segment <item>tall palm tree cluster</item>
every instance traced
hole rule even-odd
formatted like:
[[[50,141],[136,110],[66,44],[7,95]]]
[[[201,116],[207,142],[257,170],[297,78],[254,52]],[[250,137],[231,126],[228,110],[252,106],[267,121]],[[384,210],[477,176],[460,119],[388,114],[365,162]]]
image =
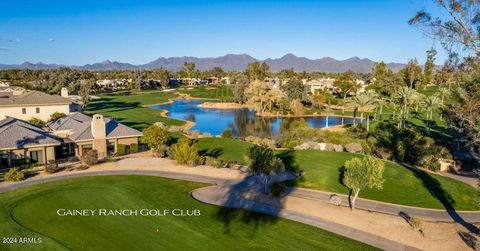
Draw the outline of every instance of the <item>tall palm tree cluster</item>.
[[[446,98],[450,92],[447,88],[441,87],[439,88],[438,92],[432,95],[425,95],[408,86],[402,86],[390,97],[380,95],[373,90],[369,90],[365,92],[357,94],[352,100],[350,104],[352,106],[360,113],[360,120],[363,122],[365,118],[365,114],[372,110],[375,112],[373,118],[382,120],[382,115],[384,111],[384,108],[388,106],[392,111],[392,118],[397,121],[398,128],[405,128],[407,119],[413,115],[418,118],[421,109],[425,109],[426,113],[427,126],[430,131],[431,122],[433,119],[433,115],[435,110],[442,107]],[[369,116],[367,114],[367,130]]]

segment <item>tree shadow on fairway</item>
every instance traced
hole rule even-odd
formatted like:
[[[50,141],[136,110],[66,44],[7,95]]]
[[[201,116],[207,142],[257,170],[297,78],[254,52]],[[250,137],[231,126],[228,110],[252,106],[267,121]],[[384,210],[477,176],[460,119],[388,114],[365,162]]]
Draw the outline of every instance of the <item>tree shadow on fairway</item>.
[[[410,171],[418,178],[422,181],[424,187],[428,190],[430,194],[438,200],[444,207],[449,215],[455,222],[460,224],[464,227],[471,232],[476,233],[478,230],[476,226],[470,223],[465,221],[456,211],[454,207],[455,205],[455,201],[452,197],[442,186],[439,181],[434,178],[426,172],[416,168],[412,167],[404,166]]]
[[[115,112],[127,110],[131,109],[140,108],[141,106],[139,102],[125,102],[113,101],[110,99],[102,99],[101,101],[93,102],[88,104],[87,107],[86,111],[91,113],[100,110],[107,110],[110,112]]]

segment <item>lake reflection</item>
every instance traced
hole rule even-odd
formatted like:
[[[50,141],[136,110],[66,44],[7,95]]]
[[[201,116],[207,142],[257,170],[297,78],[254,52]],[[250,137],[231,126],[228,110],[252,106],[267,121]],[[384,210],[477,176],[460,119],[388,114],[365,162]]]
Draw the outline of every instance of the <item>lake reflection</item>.
[[[154,105],[149,108],[168,110],[168,116],[172,118],[191,121],[196,123],[192,130],[197,130],[203,133],[209,133],[213,135],[220,135],[224,130],[228,129],[232,130],[233,134],[238,137],[242,137],[252,135],[262,137],[269,137],[277,135],[282,121],[289,122],[301,119],[305,119],[309,127],[314,128],[322,128],[327,126],[327,120],[326,116],[318,117],[294,118],[283,118],[279,117],[271,118],[260,117],[256,116],[253,110],[245,109],[219,109],[199,108],[198,105],[202,103],[202,100],[175,100],[172,104]],[[342,117],[328,117],[328,126],[338,125],[342,123]],[[351,124],[354,119],[348,118],[343,118],[345,124]]]

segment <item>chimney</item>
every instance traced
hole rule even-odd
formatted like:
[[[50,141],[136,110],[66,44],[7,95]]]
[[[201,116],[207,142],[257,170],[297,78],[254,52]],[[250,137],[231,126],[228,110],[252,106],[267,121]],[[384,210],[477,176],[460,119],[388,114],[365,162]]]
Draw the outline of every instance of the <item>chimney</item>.
[[[69,97],[68,90],[67,88],[63,87],[61,90],[61,96],[65,98],[68,98]]]
[[[106,135],[106,128],[105,121],[103,116],[99,114],[94,114],[91,123],[92,136],[93,134],[94,139],[105,139]]]

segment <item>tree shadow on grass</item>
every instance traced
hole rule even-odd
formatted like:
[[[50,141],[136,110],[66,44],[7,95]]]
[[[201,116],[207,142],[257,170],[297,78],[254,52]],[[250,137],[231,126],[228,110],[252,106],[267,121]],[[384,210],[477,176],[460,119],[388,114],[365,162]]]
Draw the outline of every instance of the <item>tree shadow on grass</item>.
[[[219,147],[215,148],[209,149],[203,149],[198,151],[198,153],[202,156],[206,156],[215,158],[219,158],[224,152],[223,148]]]
[[[277,216],[281,209],[280,207],[272,206],[268,204],[259,203],[249,199],[245,199],[241,194],[250,193],[261,193],[261,189],[258,184],[258,179],[254,176],[249,176],[240,182],[230,187],[226,195],[226,198],[223,204],[217,212],[216,217],[222,221],[224,225],[223,226],[224,233],[234,234],[231,230],[235,228],[231,225],[236,221],[240,221],[251,227],[250,235],[252,238],[260,227],[275,224],[278,220]]]
[[[465,221],[456,211],[454,207],[455,205],[455,201],[452,197],[442,186],[439,181],[426,172],[419,169],[405,166],[406,169],[411,171],[415,176],[421,180],[424,187],[428,190],[430,194],[440,202],[444,207],[449,215],[455,222],[460,224],[464,227],[470,232],[477,233],[478,230],[476,226],[470,223]]]
[[[270,184],[277,183],[285,185],[285,188],[281,196],[276,197],[263,192],[264,187],[259,176],[252,175],[229,187],[226,187],[227,190],[223,204],[224,206],[219,209],[217,216],[224,224],[224,233],[232,233],[231,223],[237,220],[241,221],[252,227],[251,236],[255,235],[260,227],[275,224],[279,219],[278,217],[284,206],[286,196],[293,191],[293,187],[295,186],[298,179],[285,181],[286,176],[278,175],[271,177]],[[291,172],[297,171],[298,167],[295,163],[293,151],[286,151],[275,155],[282,159],[287,170]]]

